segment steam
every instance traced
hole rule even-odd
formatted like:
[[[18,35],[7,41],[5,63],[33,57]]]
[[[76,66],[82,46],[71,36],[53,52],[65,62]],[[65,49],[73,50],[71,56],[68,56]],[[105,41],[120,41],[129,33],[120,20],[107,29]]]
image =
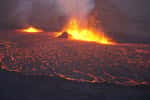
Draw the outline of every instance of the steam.
[[[94,7],[94,0],[57,0],[58,5],[61,11],[65,14],[70,17],[76,17],[77,18],[82,19],[86,18],[91,11]]]

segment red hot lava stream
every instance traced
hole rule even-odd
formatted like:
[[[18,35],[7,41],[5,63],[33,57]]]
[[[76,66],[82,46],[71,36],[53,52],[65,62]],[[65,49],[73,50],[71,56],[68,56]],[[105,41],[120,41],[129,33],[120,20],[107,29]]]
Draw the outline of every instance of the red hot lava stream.
[[[20,72],[29,75],[39,75],[56,76],[70,80],[95,83],[101,83],[105,82],[126,85],[139,85],[143,84],[146,85],[150,85],[150,60],[148,59],[150,55],[150,45],[135,44],[121,45],[101,45],[97,44],[73,41],[68,41],[63,39],[61,40],[54,39],[52,40],[47,40],[48,37],[37,38],[33,36],[32,38],[25,37],[17,39],[15,44],[3,41],[0,42],[0,64],[1,62],[0,68],[10,71]],[[14,35],[8,34],[14,38],[16,37]],[[7,35],[2,37],[8,37]],[[34,40],[34,43],[30,42]],[[10,46],[4,46],[8,44]]]

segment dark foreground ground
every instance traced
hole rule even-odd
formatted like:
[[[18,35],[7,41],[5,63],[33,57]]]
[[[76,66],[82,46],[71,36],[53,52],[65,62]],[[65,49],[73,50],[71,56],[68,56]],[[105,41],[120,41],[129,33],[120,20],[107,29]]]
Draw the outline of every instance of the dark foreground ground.
[[[23,75],[20,73],[8,72],[4,71],[0,71],[0,100],[150,100],[150,87],[148,86],[124,86],[112,84],[102,83],[104,84],[92,84],[84,82],[84,83],[81,82],[69,81],[56,77],[38,76],[27,76]]]
[[[32,35],[25,34],[8,31],[1,34],[0,39],[0,69],[4,69],[0,71],[0,100],[60,100],[58,99],[65,100],[117,100],[149,100],[150,98],[150,46],[149,44],[127,44],[105,45],[100,44],[83,42],[79,41],[72,41],[65,39],[61,39],[53,38],[52,34],[48,33],[43,33]]]

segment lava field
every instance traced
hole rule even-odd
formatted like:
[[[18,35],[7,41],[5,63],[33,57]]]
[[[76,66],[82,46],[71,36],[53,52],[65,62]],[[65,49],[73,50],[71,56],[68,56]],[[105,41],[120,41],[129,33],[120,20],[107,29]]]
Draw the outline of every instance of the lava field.
[[[109,83],[132,86],[143,84],[144,85],[150,85],[150,44],[132,44],[130,43],[126,44],[120,43],[113,45],[106,45],[89,42],[78,41],[66,40],[68,39],[53,38],[48,34],[29,35],[21,34],[10,34],[6,32],[6,34],[2,34],[0,38],[0,68],[9,71],[20,72],[26,75],[44,75],[52,77],[55,76],[69,80],[77,81],[81,82],[100,83],[106,82]]]

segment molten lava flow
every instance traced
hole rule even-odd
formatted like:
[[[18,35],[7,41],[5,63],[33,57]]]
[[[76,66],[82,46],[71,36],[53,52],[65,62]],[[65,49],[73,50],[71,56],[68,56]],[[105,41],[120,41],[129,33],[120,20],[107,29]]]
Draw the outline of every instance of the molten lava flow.
[[[112,44],[112,42],[110,42],[110,39],[108,37],[104,36],[104,33],[100,33],[95,31],[91,29],[86,28],[82,28],[80,24],[79,24],[77,19],[73,18],[72,18],[68,24],[63,30],[63,32],[69,32],[67,33],[72,36],[70,38],[70,39],[75,40],[79,40],[91,42],[95,42],[103,44]],[[62,32],[60,33],[58,33],[59,36]]]
[[[32,33],[43,32],[43,30],[36,28],[32,26],[28,27],[24,29],[19,30],[22,32]]]

